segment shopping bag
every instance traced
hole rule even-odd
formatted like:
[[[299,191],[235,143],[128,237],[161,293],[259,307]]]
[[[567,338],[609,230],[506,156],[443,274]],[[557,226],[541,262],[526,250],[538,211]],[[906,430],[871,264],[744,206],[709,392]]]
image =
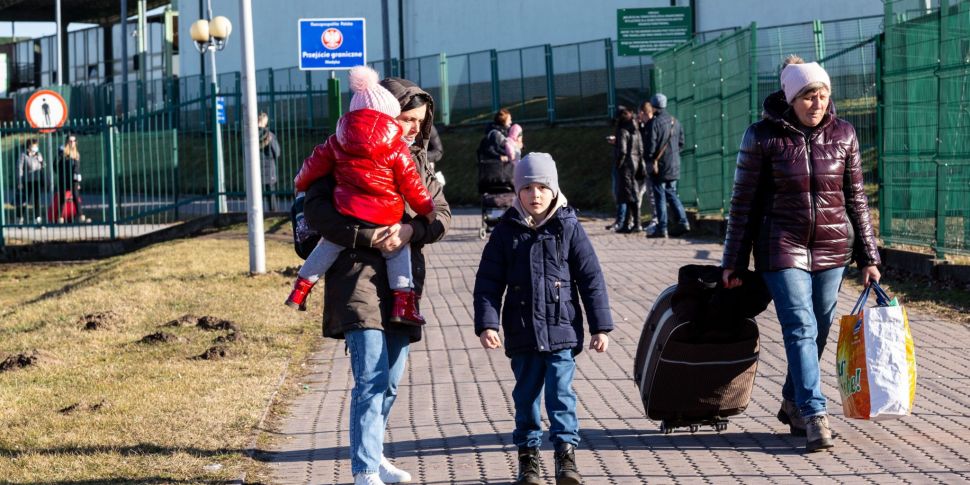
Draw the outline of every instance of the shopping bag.
[[[837,351],[837,373],[845,417],[860,419],[884,419],[910,415],[915,398],[916,370],[914,347],[906,311],[895,298],[891,298],[874,282],[864,290],[851,314],[841,317],[839,341]],[[877,294],[877,307],[864,308],[871,290]]]

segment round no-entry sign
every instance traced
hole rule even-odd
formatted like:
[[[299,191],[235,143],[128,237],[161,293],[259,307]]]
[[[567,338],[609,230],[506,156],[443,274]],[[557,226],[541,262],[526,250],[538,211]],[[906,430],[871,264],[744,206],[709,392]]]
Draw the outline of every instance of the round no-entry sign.
[[[27,120],[33,128],[37,129],[43,133],[47,133],[54,132],[63,125],[67,118],[68,112],[66,102],[57,92],[49,90],[41,90],[34,93],[27,101],[25,111]]]

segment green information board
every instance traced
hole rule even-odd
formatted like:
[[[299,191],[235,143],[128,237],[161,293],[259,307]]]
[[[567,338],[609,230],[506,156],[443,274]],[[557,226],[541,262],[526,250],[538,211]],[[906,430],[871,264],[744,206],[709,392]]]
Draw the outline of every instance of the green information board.
[[[690,40],[692,35],[692,16],[690,7],[664,7],[660,8],[617,9],[618,53],[622,56],[638,56],[652,54],[681,44]]]

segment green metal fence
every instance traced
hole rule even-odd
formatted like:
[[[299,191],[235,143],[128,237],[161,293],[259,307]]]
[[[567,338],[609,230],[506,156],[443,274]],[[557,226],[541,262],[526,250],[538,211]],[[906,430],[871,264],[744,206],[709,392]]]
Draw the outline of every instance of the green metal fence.
[[[940,255],[953,252],[970,252],[970,3],[942,0],[936,12],[906,10],[903,2],[888,11],[881,71],[882,106],[880,123],[883,133],[879,168],[882,181],[880,189],[880,229],[885,241],[930,246]]]
[[[383,75],[404,75],[429,91],[437,101],[436,122],[454,125],[485,123],[500,106],[511,110],[516,121],[555,122],[610,118],[618,104],[634,105],[658,90],[668,95],[668,109],[681,121],[687,134],[680,188],[685,203],[705,213],[722,213],[728,207],[738,145],[745,128],[760,117],[762,99],[777,89],[782,58],[791,53],[823,64],[831,76],[837,113],[856,125],[872,207],[878,207],[881,236],[885,241],[933,246],[939,254],[970,251],[970,27],[970,2],[946,3],[928,15],[923,4],[901,1],[888,4],[886,16],[759,28],[755,26],[698,34],[691,42],[655,55],[651,66],[644,57],[619,57],[611,39],[563,45],[541,45],[517,49],[375,61],[371,65]],[[225,124],[221,125],[223,189],[218,183],[218,155],[214,141],[216,92],[210,79],[199,75],[147,82],[64,88],[73,116],[61,135],[36,135],[22,123],[0,124],[0,245],[63,239],[95,239],[132,236],[218,209],[217,201],[226,198],[229,210],[242,210],[244,190],[241,75],[232,71],[218,76],[219,94],[225,105]],[[267,112],[282,149],[275,183],[264,179],[267,210],[282,210],[292,196],[291,182],[304,157],[330,133],[329,74],[288,68],[257,71],[258,110]],[[26,138],[39,137],[45,160],[54,161],[65,130],[77,133],[82,157],[81,199],[88,222],[60,221],[47,215],[56,188],[50,165],[43,184],[19,189],[16,164]],[[346,72],[339,72],[341,105],[347,105]],[[128,110],[119,103],[125,90],[129,99]]]

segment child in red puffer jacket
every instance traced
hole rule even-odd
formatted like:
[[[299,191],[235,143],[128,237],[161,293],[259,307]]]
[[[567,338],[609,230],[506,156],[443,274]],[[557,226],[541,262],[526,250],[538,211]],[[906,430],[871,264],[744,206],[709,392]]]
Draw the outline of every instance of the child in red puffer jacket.
[[[404,131],[396,119],[401,113],[399,101],[379,83],[377,72],[365,65],[350,70],[349,82],[354,94],[347,113],[338,120],[336,131],[307,158],[295,179],[296,192],[304,192],[315,180],[333,173],[335,179],[334,206],[340,213],[377,226],[386,226],[401,222],[405,201],[416,213],[434,221],[433,200],[423,183],[410,154],[408,144],[402,137]],[[394,304],[390,320],[398,323],[422,325],[426,322],[417,310],[411,266],[410,246],[406,244],[395,251],[385,253],[389,283],[394,295]],[[314,284],[330,267],[344,247],[322,239],[301,268],[293,289],[285,304],[305,311],[305,301]]]

